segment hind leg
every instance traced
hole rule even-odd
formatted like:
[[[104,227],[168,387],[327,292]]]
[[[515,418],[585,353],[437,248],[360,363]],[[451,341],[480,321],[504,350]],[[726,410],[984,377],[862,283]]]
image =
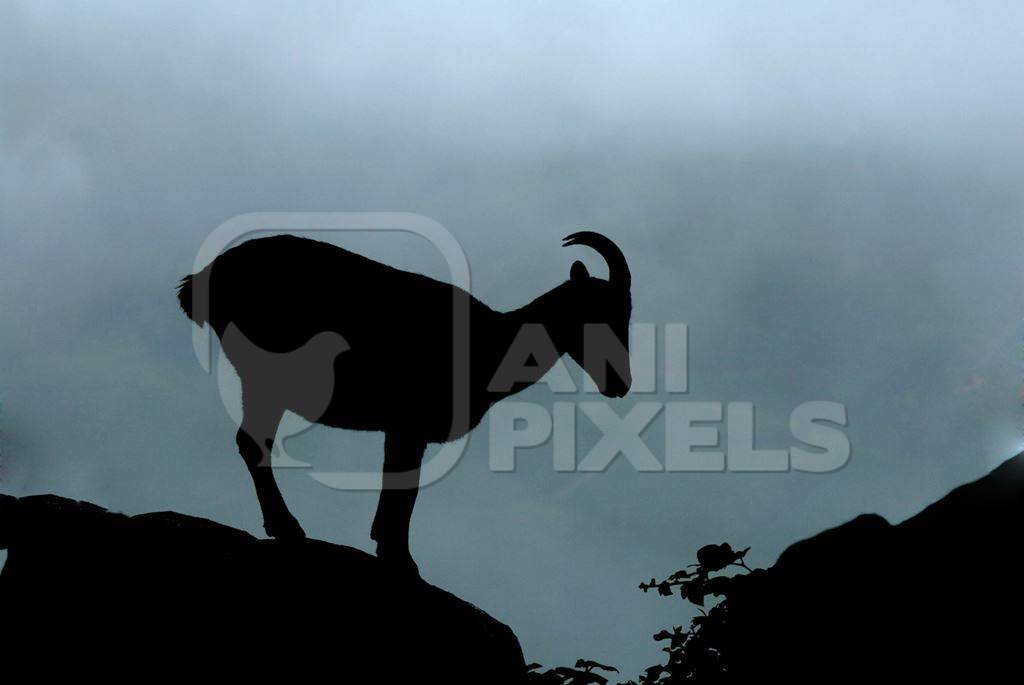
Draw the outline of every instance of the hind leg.
[[[244,417],[236,438],[240,453],[251,475],[262,512],[265,532],[271,537],[279,539],[300,539],[305,537],[304,531],[288,509],[276,483],[271,465],[271,452],[275,436],[284,411],[260,403],[249,398],[249,402],[243,401]]]

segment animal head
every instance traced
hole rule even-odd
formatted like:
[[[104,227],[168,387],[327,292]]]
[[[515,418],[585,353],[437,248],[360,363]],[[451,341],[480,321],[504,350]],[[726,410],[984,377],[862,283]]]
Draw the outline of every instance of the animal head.
[[[623,253],[608,237],[592,231],[583,231],[567,236],[562,246],[580,245],[592,248],[600,254],[608,266],[609,278],[605,280],[591,276],[583,263],[579,261],[573,263],[568,284],[572,305],[571,311],[566,312],[578,334],[571,336],[567,349],[569,356],[580,365],[593,380],[602,394],[609,397],[623,397],[631,386],[628,327],[631,313],[631,275]]]

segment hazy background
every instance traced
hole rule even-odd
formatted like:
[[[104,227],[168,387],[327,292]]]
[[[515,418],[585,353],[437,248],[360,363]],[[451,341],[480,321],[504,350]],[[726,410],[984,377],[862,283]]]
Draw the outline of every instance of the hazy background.
[[[255,211],[412,211],[437,219],[460,240],[472,264],[474,293],[498,309],[518,306],[567,277],[570,263],[584,252],[559,248],[561,236],[587,226],[617,239],[633,265],[635,320],[691,325],[690,400],[756,402],[761,445],[788,448],[788,414],[800,402],[823,399],[847,404],[853,460],[837,474],[639,474],[620,460],[605,474],[555,474],[549,446],[525,452],[515,473],[489,474],[485,424],[454,474],[422,493],[414,521],[413,548],[426,578],[473,602],[514,627],[528,658],[553,665],[587,657],[617,664],[628,676],[662,658],[651,634],[688,618],[684,604],[639,593],[637,583],[691,563],[697,546],[714,541],[753,546],[752,561],[768,565],[787,544],[868,510],[903,519],[956,485],[981,475],[1020,448],[1021,297],[1024,148],[1024,6],[1011,2],[417,3],[55,3],[35,1],[0,4],[0,477],[6,494],[56,492],[131,513],[171,508],[261,533],[259,511],[213,377],[201,373],[172,290],[210,231],[233,215]],[[375,494],[333,492],[299,471],[278,478],[292,509],[311,535],[368,549]],[[323,470],[375,467],[381,461],[381,436],[318,429],[293,441],[290,451]],[[388,262],[444,278],[443,262],[424,240],[391,235],[343,241]],[[552,395],[540,386],[524,397],[549,404]],[[660,421],[646,435],[658,453]],[[597,437],[582,426],[581,451]],[[637,399],[628,397],[612,404],[624,413]],[[332,589],[300,588],[299,599]]]

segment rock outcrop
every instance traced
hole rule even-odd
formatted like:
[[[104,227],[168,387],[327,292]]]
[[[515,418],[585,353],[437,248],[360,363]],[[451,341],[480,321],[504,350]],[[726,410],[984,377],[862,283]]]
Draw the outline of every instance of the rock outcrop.
[[[716,629],[715,642],[728,657],[732,682],[771,678],[794,682],[909,678],[914,681],[954,677],[986,682],[1005,679],[1020,668],[1021,611],[1024,606],[1024,578],[1021,574],[1022,528],[1024,521],[1024,455],[1018,455],[976,482],[964,485],[903,523],[894,526],[878,515],[865,515],[789,547],[772,567],[738,579],[729,593],[726,617]]]
[[[168,512],[130,516],[109,512],[95,505],[51,496],[15,498],[0,495],[0,548],[8,548],[9,557],[0,578],[0,670],[28,667],[32,676],[63,674],[150,677],[167,676],[317,677],[336,682],[372,682],[519,683],[526,675],[519,641],[508,627],[466,602],[419,579],[391,572],[374,557],[358,550],[314,540],[289,543],[261,539],[211,521]]]

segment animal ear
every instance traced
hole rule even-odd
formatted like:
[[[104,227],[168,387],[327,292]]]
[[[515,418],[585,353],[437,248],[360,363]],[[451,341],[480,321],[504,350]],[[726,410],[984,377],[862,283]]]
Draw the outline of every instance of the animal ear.
[[[570,279],[574,281],[580,281],[589,278],[589,273],[585,265],[580,261],[576,261],[571,265],[570,275]]]

